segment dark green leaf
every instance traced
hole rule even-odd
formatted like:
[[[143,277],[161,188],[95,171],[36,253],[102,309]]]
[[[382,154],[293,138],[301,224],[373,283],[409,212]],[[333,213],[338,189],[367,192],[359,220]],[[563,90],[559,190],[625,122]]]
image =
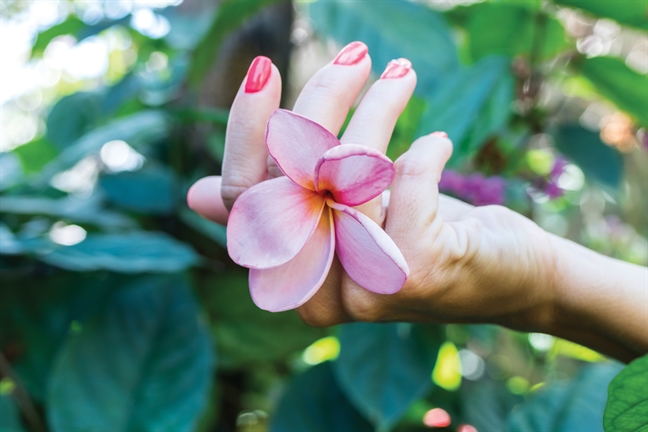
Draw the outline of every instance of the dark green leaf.
[[[560,22],[542,12],[533,10],[521,3],[502,2],[498,3],[485,2],[468,6],[465,12],[465,26],[468,36],[468,50],[473,61],[478,60],[490,54],[497,54],[511,56],[524,55],[538,61],[553,57],[571,45],[566,38],[564,30]]]
[[[556,145],[558,150],[581,168],[587,178],[615,189],[619,186],[622,177],[623,167],[622,157],[616,150],[602,142],[598,133],[587,130],[577,125],[567,125],[558,129],[555,136]]]
[[[460,389],[462,412],[462,421],[472,425],[479,431],[507,431],[507,419],[514,406],[522,402],[522,397],[513,394],[507,389],[504,381],[498,381],[486,376],[478,381],[464,380]]]
[[[513,82],[509,69],[509,59],[502,57],[486,57],[467,70],[463,70],[446,79],[443,85],[427,99],[428,106],[422,116],[417,135],[421,136],[434,131],[445,131],[453,142],[455,147],[454,159],[461,156],[462,141],[469,139],[469,149],[474,150],[482,144],[480,140],[503,126],[511,115],[510,104],[513,95],[512,88]]]
[[[86,199],[64,198],[57,199],[33,196],[15,196],[4,196],[0,202],[0,213],[31,215],[42,215],[56,217],[69,222],[85,223],[109,229],[122,228],[132,228],[136,226],[133,220],[120,213],[101,209],[99,196],[94,195]]]
[[[74,35],[85,26],[84,22],[75,15],[69,15],[62,23],[55,25],[44,31],[39,33],[32,47],[31,54],[32,58],[34,57],[41,56],[51,41],[56,37],[68,34]]]
[[[598,16],[615,20],[620,23],[645,30],[648,30],[648,1],[644,0],[608,1],[584,0],[553,0],[560,5],[570,7],[579,8]]]
[[[180,194],[178,185],[172,171],[167,167],[159,165],[149,165],[142,169],[132,172],[125,171],[119,173],[102,175],[99,180],[99,184],[104,191],[108,200],[122,208],[140,213],[167,214],[171,212],[179,200]]]
[[[332,37],[340,44],[346,44],[356,40],[364,41],[369,48],[375,73],[380,74],[390,60],[402,57],[411,60],[418,76],[417,95],[426,96],[447,75],[455,72],[458,67],[458,60],[455,47],[449,29],[441,15],[422,4],[417,4],[403,0],[370,2],[365,1],[321,0],[309,5],[309,13],[318,31]]]
[[[337,385],[329,361],[315,366],[303,373],[294,377],[279,403],[270,428],[270,432],[332,432],[373,432],[372,426],[353,408]]]
[[[604,427],[606,432],[639,431],[644,432],[648,430],[648,355],[644,355],[627,366],[613,379],[608,388],[608,399],[604,415]]]
[[[90,234],[80,243],[70,246],[53,246],[47,250],[40,251],[39,258],[47,263],[67,270],[78,271],[109,270],[124,273],[154,272],[165,273],[178,272],[198,263],[198,257],[191,247],[161,232],[131,232],[122,234]]]
[[[54,364],[47,398],[47,417],[54,431],[106,430],[115,431],[124,430],[189,431],[193,429],[199,415],[205,407],[212,379],[213,359],[207,331],[184,277],[148,276],[139,278],[116,293],[107,303],[103,312],[95,319],[88,322],[75,334],[69,335]]]
[[[164,112],[151,110],[138,112],[127,117],[116,119],[105,125],[97,128],[84,135],[67,148],[53,161],[46,165],[35,181],[35,185],[44,185],[58,172],[69,168],[84,157],[98,152],[105,143],[114,140],[124,140],[131,146],[136,147],[153,142],[166,136],[170,127],[170,120]]]
[[[432,388],[431,374],[436,360],[436,353],[441,343],[441,337],[434,337],[435,341],[426,347],[422,342],[416,328],[410,324],[402,323],[379,324],[355,323],[342,326],[340,334],[341,353],[333,366],[340,385],[350,400],[376,427],[380,431],[390,430],[402,417],[414,402],[428,393]]]
[[[185,223],[211,239],[224,248],[227,246],[226,227],[223,226],[208,220],[200,216],[195,212],[187,208],[183,208],[179,214],[180,219]]]
[[[249,292],[247,271],[230,270],[205,280],[199,287],[200,296],[213,321],[213,331],[219,352],[221,364],[225,367],[232,367],[281,360],[292,354],[305,348],[318,339],[327,335],[325,331],[308,326],[299,318],[295,311],[272,313],[260,309],[252,302]]]
[[[408,103],[405,109],[399,118],[394,129],[386,154],[390,159],[395,160],[406,151],[407,151],[412,143],[416,138],[417,127],[419,123],[422,114],[426,106],[425,102],[420,98],[413,96]]]
[[[221,44],[228,34],[239,27],[244,22],[255,14],[265,6],[279,0],[253,0],[241,2],[240,0],[226,0],[221,2],[218,9],[214,20],[206,34],[196,47],[192,55],[191,63],[189,67],[189,75],[188,79],[191,86],[197,88],[201,83],[204,76],[216,60]]]
[[[644,91],[648,85],[648,78],[629,68],[624,61],[618,58],[606,57],[596,57],[583,60],[581,72],[595,87],[596,92],[607,98],[620,108],[636,118],[638,122],[644,126],[648,126],[648,91]]]
[[[586,366],[572,382],[548,384],[541,389],[526,402],[514,410],[508,422],[509,432],[571,432],[576,431],[603,432],[603,412],[606,401],[606,394],[605,390],[612,379],[622,367],[617,363],[603,363]]]
[[[95,93],[77,92],[63,98],[56,103],[48,115],[46,125],[47,128],[46,139],[50,142],[54,144],[60,149],[64,149],[72,144],[84,134],[90,130],[101,114],[101,97]]]
[[[0,394],[0,431],[5,432],[24,432],[25,430],[20,419],[20,414],[15,402],[10,394]]]

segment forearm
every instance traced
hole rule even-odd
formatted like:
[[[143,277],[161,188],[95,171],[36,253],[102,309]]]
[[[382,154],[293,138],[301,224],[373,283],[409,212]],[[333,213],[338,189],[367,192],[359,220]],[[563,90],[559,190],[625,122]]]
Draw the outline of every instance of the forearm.
[[[552,236],[556,257],[553,281],[554,301],[550,322],[546,324],[545,332],[585,345],[623,361],[627,362],[648,352],[648,269],[604,256],[587,249],[568,240]]]

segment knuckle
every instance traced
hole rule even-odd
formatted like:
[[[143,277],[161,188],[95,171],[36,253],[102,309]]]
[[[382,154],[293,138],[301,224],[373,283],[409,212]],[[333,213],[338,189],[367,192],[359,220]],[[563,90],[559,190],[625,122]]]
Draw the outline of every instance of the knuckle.
[[[397,159],[394,164],[395,174],[399,177],[416,177],[420,176],[424,174],[427,168],[421,161],[411,157],[406,154]]]
[[[308,83],[304,91],[309,93],[320,99],[344,100],[345,101],[349,98],[350,92],[346,91],[339,79],[330,74],[325,70],[323,70],[314,76]]]
[[[354,321],[367,322],[372,322],[381,321],[383,317],[381,305],[371,293],[359,287],[353,287],[342,291],[342,299],[344,308],[349,315]]]
[[[227,207],[230,211],[236,199],[248,188],[245,186],[229,184],[224,182],[221,186],[221,197],[226,207]]]
[[[330,315],[321,310],[321,309],[308,307],[308,305],[303,305],[296,310],[300,318],[308,325],[313,327],[320,328],[326,327],[337,324],[330,316]]]

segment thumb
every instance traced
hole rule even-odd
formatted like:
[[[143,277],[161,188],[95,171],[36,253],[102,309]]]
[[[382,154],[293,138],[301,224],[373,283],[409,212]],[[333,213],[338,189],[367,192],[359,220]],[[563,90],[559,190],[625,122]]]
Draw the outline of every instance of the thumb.
[[[221,196],[221,188],[222,178],[219,176],[210,176],[198,180],[189,190],[187,194],[187,203],[190,208],[205,218],[223,225],[227,224],[229,212],[226,207]]]
[[[387,216],[386,227],[388,232],[402,231],[414,226],[429,226],[437,216],[439,199],[438,183],[444,167],[452,153],[452,144],[444,132],[434,132],[415,141],[407,152],[397,159],[395,163],[395,176],[392,183],[390,201]],[[408,227],[402,226],[405,220]]]

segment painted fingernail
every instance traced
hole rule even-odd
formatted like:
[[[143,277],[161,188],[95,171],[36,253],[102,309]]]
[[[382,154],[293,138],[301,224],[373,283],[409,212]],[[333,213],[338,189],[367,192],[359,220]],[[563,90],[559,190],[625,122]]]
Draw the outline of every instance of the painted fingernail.
[[[245,87],[245,93],[255,93],[261,91],[266,85],[270,78],[272,67],[271,69],[272,62],[269,58],[262,56],[258,56],[253,61],[248,71]]]
[[[368,51],[368,47],[364,43],[357,41],[350,43],[342,49],[335,59],[333,64],[342,65],[354,65],[360,62],[366,55]]]
[[[437,131],[430,134],[430,136],[436,136],[444,138],[446,138],[448,137],[447,133],[441,131]]]
[[[383,79],[395,79],[404,77],[411,70],[412,66],[410,61],[404,58],[401,58],[390,61],[387,66],[380,78]]]

